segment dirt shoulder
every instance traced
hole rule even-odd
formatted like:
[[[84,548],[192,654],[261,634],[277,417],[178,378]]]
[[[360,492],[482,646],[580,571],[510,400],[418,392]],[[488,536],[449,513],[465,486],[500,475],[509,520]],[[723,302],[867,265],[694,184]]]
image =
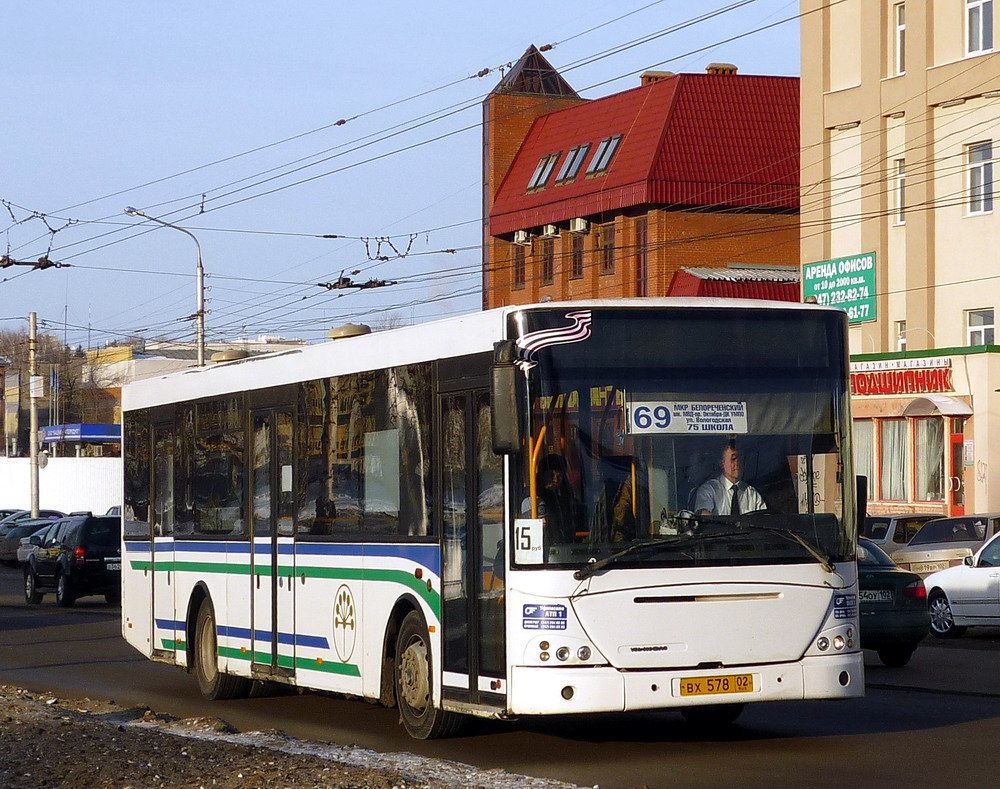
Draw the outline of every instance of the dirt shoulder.
[[[279,732],[238,732],[222,720],[201,718],[176,720],[144,708],[123,708],[112,701],[64,699],[0,684],[0,786],[12,788],[75,787],[239,787],[243,789],[259,787],[350,787],[380,789],[411,787],[556,787],[564,784],[496,771],[482,771],[457,763],[426,759],[408,754],[381,754],[361,749],[295,740]]]

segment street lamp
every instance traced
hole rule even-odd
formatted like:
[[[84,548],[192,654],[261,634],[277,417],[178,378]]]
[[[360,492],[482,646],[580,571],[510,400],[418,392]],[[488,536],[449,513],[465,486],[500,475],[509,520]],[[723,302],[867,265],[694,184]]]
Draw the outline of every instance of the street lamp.
[[[159,218],[147,214],[136,208],[129,206],[124,209],[124,213],[129,216],[140,217],[179,231],[190,237],[195,243],[197,250],[197,307],[195,315],[197,338],[197,363],[200,368],[205,365],[204,282],[204,272],[201,249],[199,242],[195,235],[188,230]]]

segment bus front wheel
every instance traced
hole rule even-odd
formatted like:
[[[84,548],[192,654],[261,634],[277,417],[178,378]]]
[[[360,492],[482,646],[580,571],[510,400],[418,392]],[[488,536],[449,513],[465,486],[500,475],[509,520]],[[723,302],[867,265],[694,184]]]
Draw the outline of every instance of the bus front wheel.
[[[432,739],[450,736],[456,732],[461,724],[461,716],[435,707],[433,703],[433,668],[430,642],[426,625],[419,611],[410,611],[403,620],[397,636],[394,674],[395,694],[404,728],[415,739]]]
[[[201,604],[196,621],[194,659],[194,671],[200,691],[204,697],[210,700],[223,700],[246,697],[250,689],[250,681],[246,678],[229,675],[218,670],[218,647],[216,621],[212,604],[206,599]]]

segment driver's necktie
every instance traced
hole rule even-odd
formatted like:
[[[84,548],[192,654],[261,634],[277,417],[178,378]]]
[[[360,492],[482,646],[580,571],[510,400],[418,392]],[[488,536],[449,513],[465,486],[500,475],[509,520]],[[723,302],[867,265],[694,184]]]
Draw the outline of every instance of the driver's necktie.
[[[731,500],[730,515],[740,515],[739,492],[738,485],[734,484],[731,488],[732,495]]]

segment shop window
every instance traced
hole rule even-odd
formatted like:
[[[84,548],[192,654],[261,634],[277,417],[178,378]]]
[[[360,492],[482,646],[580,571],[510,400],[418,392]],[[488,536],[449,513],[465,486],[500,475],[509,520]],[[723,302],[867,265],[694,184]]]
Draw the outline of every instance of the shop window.
[[[994,344],[995,336],[995,316],[993,308],[986,308],[967,311],[967,342],[968,346],[989,345]]]
[[[867,477],[870,491],[873,484],[874,442],[874,425],[873,420],[854,420],[853,425],[853,439],[855,475]]]
[[[915,442],[916,482],[915,499],[921,501],[943,501],[944,494],[944,420],[940,418],[915,419]]]
[[[879,498],[883,500],[905,500],[908,483],[908,438],[906,421],[902,419],[885,419],[879,421]]]

